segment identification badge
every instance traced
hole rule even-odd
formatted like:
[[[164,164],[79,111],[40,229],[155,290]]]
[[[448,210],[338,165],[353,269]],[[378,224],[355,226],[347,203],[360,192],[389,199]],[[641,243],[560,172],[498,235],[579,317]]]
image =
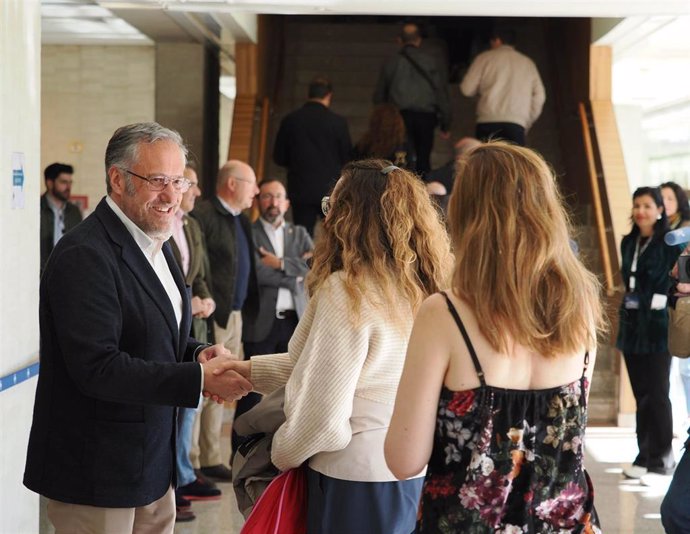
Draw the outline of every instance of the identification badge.
[[[668,298],[667,295],[654,293],[652,298],[651,305],[651,310],[662,310],[666,308]]]
[[[630,310],[637,310],[640,306],[639,295],[635,293],[626,293],[623,300],[624,308]]]

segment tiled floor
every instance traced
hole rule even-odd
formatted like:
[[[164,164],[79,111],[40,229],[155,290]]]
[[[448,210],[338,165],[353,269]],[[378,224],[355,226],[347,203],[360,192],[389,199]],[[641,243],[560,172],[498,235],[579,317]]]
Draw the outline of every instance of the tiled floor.
[[[622,467],[636,455],[636,443],[633,429],[605,427],[590,427],[587,432],[586,466],[593,480],[595,491],[595,505],[599,514],[604,534],[663,534],[659,513],[659,509],[666,487],[645,488],[636,481],[625,480],[621,474]],[[194,503],[192,508],[197,516],[197,520],[187,523],[177,523],[175,530],[175,534],[208,534],[212,533],[239,534],[243,522],[241,514],[237,510],[231,483],[219,484],[224,493],[221,501],[205,503]],[[674,444],[678,455],[683,442],[680,438]],[[229,439],[224,439],[226,447]]]

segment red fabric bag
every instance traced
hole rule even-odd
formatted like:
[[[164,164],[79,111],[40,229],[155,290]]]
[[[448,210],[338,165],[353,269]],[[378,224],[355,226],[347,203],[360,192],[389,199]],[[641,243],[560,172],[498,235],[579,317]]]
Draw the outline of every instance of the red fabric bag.
[[[306,473],[304,467],[300,467],[283,472],[272,481],[256,502],[240,534],[306,534],[307,526],[307,488]]]

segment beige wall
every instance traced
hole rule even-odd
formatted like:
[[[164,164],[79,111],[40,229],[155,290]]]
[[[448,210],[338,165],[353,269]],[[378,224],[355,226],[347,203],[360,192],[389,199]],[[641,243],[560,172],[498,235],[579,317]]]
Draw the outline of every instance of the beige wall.
[[[50,163],[58,161],[75,165],[75,182],[72,195],[88,195],[89,212],[105,194],[104,150],[114,130],[128,123],[155,120],[155,50],[153,46],[44,46],[41,51],[42,67],[41,100],[42,104],[41,125],[41,170]]]
[[[36,361],[39,344],[37,322],[38,308],[39,252],[39,203],[40,183],[37,178],[40,166],[40,2],[36,0],[0,0],[0,251],[0,275],[4,283],[0,295],[0,376],[13,375]],[[38,496],[23,487],[22,480],[36,385],[36,377],[20,382],[0,392],[0,533],[38,533]],[[12,174],[11,155],[15,151],[24,156],[24,186],[25,204],[23,208],[12,208],[10,201],[12,194]],[[18,378],[27,376],[23,372]]]

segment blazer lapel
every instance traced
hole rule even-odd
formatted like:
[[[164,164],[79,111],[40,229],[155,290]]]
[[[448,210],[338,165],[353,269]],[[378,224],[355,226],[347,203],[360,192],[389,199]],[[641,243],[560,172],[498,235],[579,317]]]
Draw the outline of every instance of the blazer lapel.
[[[185,353],[187,335],[191,330],[191,309],[190,294],[191,290],[186,284],[181,270],[177,264],[170,245],[164,244],[163,251],[165,257],[176,285],[182,296],[182,315],[179,328],[175,328],[175,344],[177,348],[177,360],[181,361]]]
[[[150,263],[146,259],[143,253],[123,223],[103,199],[96,209],[96,215],[104,222],[104,226],[113,241],[121,247],[123,261],[139,281],[163,315],[174,337],[177,347],[179,336],[179,330],[170,300],[163,286]],[[177,280],[181,275],[168,244],[163,245],[166,259],[178,286],[180,285]],[[185,292],[182,292],[183,303],[190,304]]]
[[[262,247],[266,249],[273,254],[275,254],[275,250],[265,230],[261,221],[257,219],[254,226],[257,231],[255,234],[257,238],[257,245]]]

